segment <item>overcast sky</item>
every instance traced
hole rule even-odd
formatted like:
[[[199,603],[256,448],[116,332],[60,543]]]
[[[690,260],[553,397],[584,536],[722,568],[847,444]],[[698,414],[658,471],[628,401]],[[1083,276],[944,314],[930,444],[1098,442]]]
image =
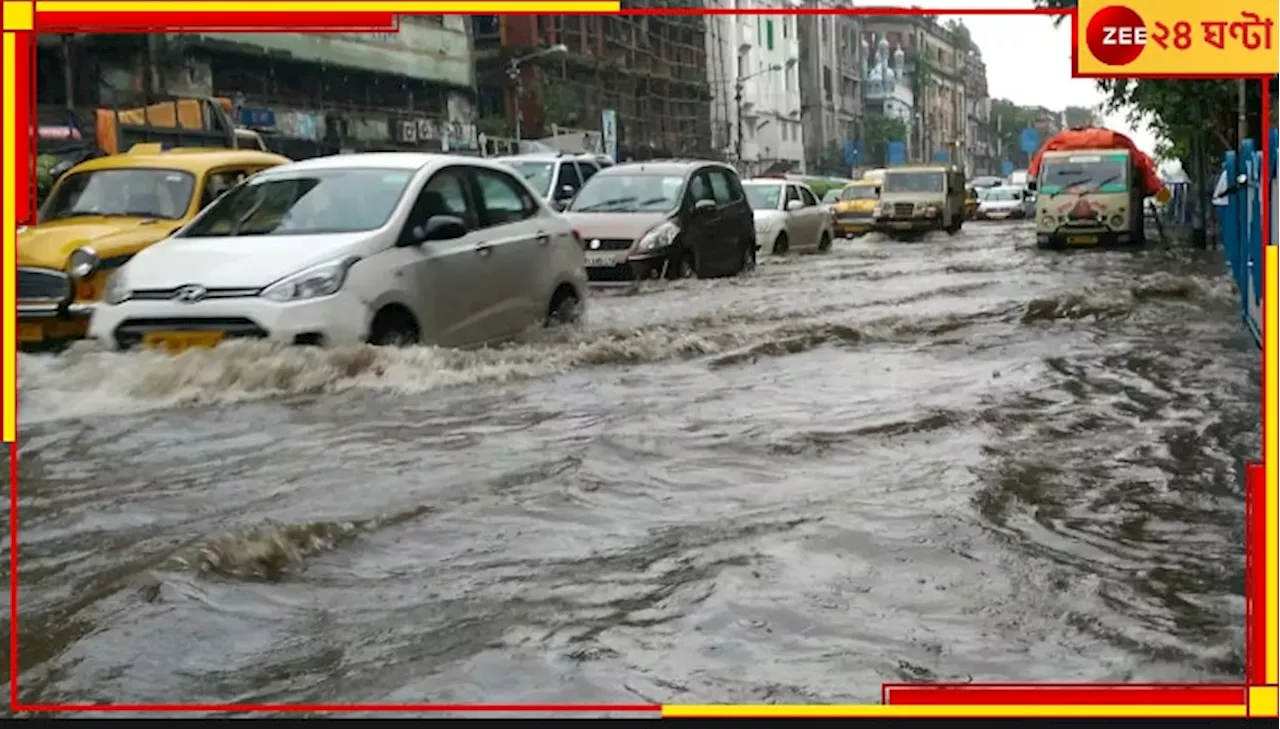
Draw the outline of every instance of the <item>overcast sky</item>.
[[[938,16],[944,22],[949,17],[959,17],[970,30],[972,38],[979,47],[986,65],[990,97],[1006,98],[1019,105],[1038,106],[1059,110],[1067,106],[1097,107],[1103,99],[1093,80],[1071,78],[1071,40],[1069,22],[1055,28],[1050,16],[947,16]],[[932,9],[961,8],[1027,8],[1033,6],[1032,0],[854,0],[855,6],[893,6],[916,5]],[[1127,120],[1124,112],[1104,116],[1106,126],[1129,135],[1148,154],[1154,152],[1155,138],[1146,128],[1135,129]]]

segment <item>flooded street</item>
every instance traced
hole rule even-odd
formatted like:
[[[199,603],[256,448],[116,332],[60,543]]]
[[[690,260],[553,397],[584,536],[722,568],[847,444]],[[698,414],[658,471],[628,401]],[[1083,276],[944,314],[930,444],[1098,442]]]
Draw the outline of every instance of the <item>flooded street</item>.
[[[749,278],[650,285],[595,297],[583,330],[545,332],[506,348],[482,351],[273,349],[255,342],[173,357],[74,350],[61,357],[20,357],[21,691],[24,702],[542,702],[878,702],[881,682],[1241,680],[1244,642],[1244,461],[1259,454],[1258,352],[1246,333],[1219,253],[1163,248],[1066,254],[1035,250],[1030,225],[968,224],[958,236],[902,245],[873,238],[838,242],[831,254],[767,261]]]

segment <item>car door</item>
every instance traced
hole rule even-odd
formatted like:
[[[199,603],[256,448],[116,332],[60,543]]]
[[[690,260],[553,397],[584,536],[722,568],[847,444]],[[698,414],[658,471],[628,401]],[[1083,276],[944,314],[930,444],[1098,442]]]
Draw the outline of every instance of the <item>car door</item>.
[[[477,204],[466,166],[454,165],[437,170],[424,184],[404,225],[407,230],[423,225],[434,215],[451,215],[462,219],[469,229],[468,234],[457,239],[432,241],[389,251],[393,259],[391,266],[402,289],[402,298],[415,313],[426,341],[444,346],[457,346],[483,341],[489,325],[484,321],[492,307],[485,299],[490,272],[484,245],[486,232],[480,228]]]
[[[489,311],[485,318],[485,340],[505,338],[519,333],[542,319],[549,301],[552,275],[550,254],[555,218],[542,214],[542,208],[512,174],[483,167],[474,167],[471,171],[477,199],[480,203],[480,232],[484,241],[477,243],[487,270],[482,297]]]
[[[811,245],[802,212],[803,208],[795,210],[789,210],[793,202],[798,202],[803,206],[803,200],[801,196],[799,186],[793,183],[786,183],[782,205],[785,217],[785,222],[789,243],[792,250],[805,250]]]
[[[705,168],[692,173],[686,188],[685,203],[686,212],[683,236],[687,246],[694,250],[698,261],[698,274],[702,275],[713,272],[719,264],[718,242],[716,238],[721,214],[716,205],[701,211],[696,210],[696,205],[703,200],[708,200],[714,203],[714,197]]]
[[[736,272],[741,257],[740,248],[740,230],[733,220],[733,208],[736,201],[733,186],[726,171],[718,168],[708,168],[705,173],[709,182],[713,198],[716,203],[716,226],[712,232],[716,253],[716,270],[727,274]]]
[[[825,221],[829,219],[829,215],[809,188],[803,185],[797,185],[804,207],[799,211],[805,236],[804,240],[807,247],[817,248],[820,244]]]

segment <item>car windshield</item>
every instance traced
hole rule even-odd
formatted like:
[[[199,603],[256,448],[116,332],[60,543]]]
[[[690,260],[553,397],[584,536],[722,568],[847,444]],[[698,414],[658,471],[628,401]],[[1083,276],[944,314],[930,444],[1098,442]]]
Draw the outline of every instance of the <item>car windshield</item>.
[[[554,166],[552,162],[521,160],[508,160],[504,163],[512,168],[526,180],[534,190],[544,195],[549,191],[551,183]]]
[[[84,216],[99,216],[177,219],[184,217],[190,204],[195,186],[195,177],[186,171],[142,168],[118,168],[81,172],[73,172],[61,180],[44,205],[40,215],[41,222]]]
[[[613,174],[601,173],[592,177],[582,188],[571,204],[568,212],[650,213],[671,211],[677,206],[684,183],[683,177],[654,174]]]
[[[877,192],[875,187],[869,186],[852,186],[844,188],[840,195],[841,201],[847,201],[873,199],[877,198]]]
[[[892,172],[886,173],[883,183],[883,192],[888,193],[940,193],[944,191],[945,174],[940,171],[914,171],[910,172]]]
[[[750,207],[754,210],[779,210],[783,186],[779,184],[758,184],[752,183],[744,185],[744,190]]]
[[[1040,191],[1047,195],[1069,192],[1085,193],[1090,192],[1126,192],[1128,188],[1128,156],[1121,154],[1108,155],[1076,155],[1052,158],[1045,161],[1041,173]]]
[[[982,191],[980,195],[982,200],[988,202],[1013,201],[1019,199],[1019,191],[1011,188],[1005,188],[990,188]]]
[[[210,237],[346,233],[373,230],[385,224],[402,196],[413,174],[411,170],[389,169],[342,168],[338,169],[308,169],[257,176],[234,188],[214,203],[176,237]]]
[[[824,204],[829,204],[837,202],[841,199],[841,191],[838,189],[833,189],[826,192],[821,201]]]

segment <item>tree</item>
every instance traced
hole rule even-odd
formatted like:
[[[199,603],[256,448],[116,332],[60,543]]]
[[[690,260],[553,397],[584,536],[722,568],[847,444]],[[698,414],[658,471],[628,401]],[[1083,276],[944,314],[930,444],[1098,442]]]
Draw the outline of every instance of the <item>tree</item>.
[[[1002,160],[1010,160],[1018,167],[1026,167],[1030,161],[1027,154],[1022,151],[1020,136],[1022,129],[1034,125],[1036,113],[1033,109],[1017,105],[1006,99],[993,99],[991,103],[990,128],[990,136],[1001,156]]]
[[[866,162],[888,165],[888,144],[892,141],[905,142],[907,137],[907,126],[902,119],[881,114],[872,114],[865,117],[864,140],[866,148]]]
[[[1079,127],[1095,126],[1101,122],[1093,109],[1084,107],[1069,106],[1064,109],[1064,119],[1067,126],[1072,128]]]

